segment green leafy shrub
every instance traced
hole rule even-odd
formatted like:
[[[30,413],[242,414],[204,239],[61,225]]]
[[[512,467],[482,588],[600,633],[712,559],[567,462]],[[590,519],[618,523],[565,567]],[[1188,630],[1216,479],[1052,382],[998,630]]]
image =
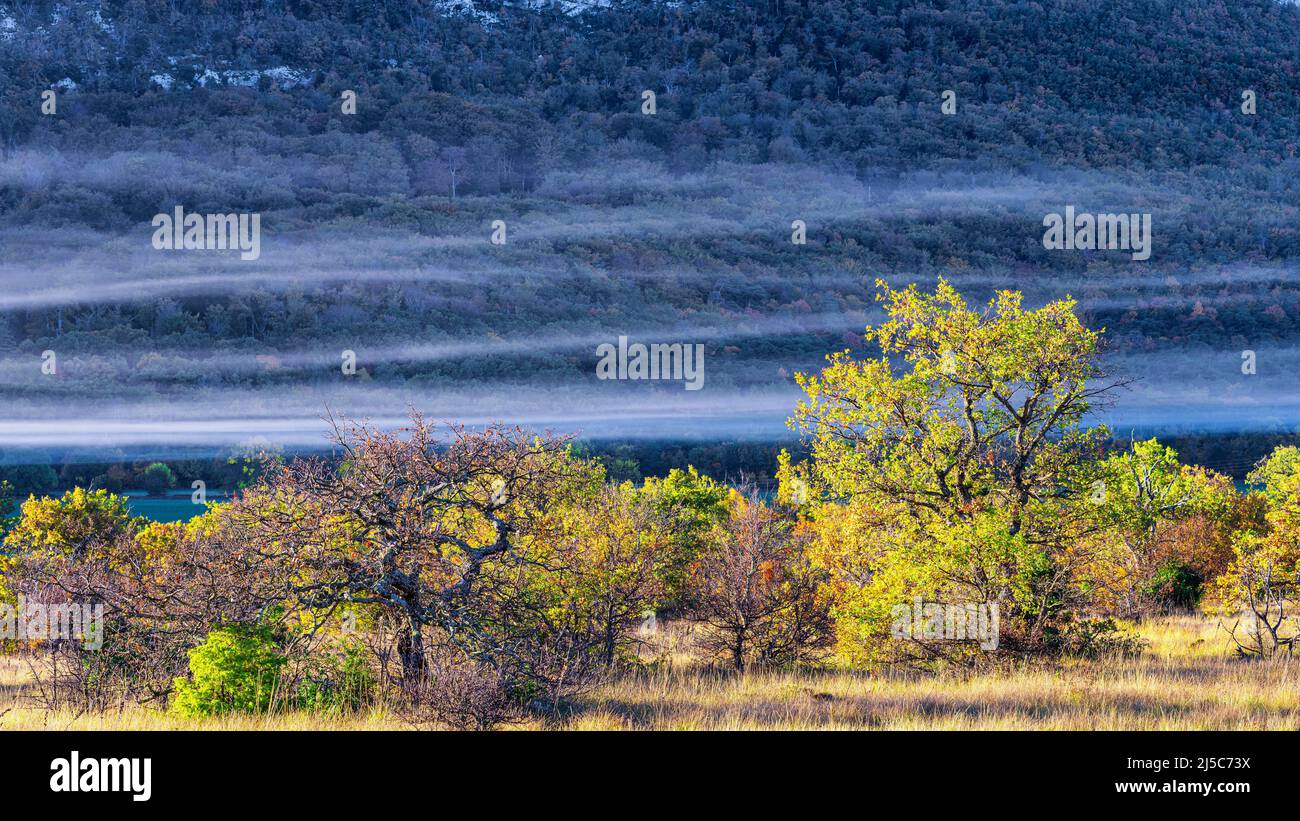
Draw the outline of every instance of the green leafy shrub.
[[[177,678],[174,682],[173,712],[187,716],[205,716],[231,712],[263,712],[269,709],[285,659],[278,649],[268,628],[262,627],[224,627],[212,631],[201,645],[189,651],[190,678]]]
[[[1158,605],[1170,608],[1193,608],[1201,598],[1203,581],[1200,575],[1186,564],[1171,560],[1160,567],[1153,576],[1148,587],[1147,592]]]

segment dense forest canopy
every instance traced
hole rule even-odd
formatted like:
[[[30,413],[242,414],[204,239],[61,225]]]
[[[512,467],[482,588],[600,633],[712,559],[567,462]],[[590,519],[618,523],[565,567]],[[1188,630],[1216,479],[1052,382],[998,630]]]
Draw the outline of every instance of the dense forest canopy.
[[[1276,113],[1297,111],[1295,6],[1262,0],[1233,3],[1052,0],[1048,2],[708,2],[523,3],[463,2],[306,3],[236,2],[22,3],[6,11],[6,93],[20,94],[22,85],[70,80],[91,94],[86,113],[102,127],[155,126],[178,113],[258,116],[243,127],[272,134],[296,121],[311,134],[329,129],[404,137],[414,132],[456,146],[483,135],[518,153],[527,171],[549,170],[556,160],[526,145],[549,131],[560,154],[575,157],[623,138],[650,145],[688,165],[719,155],[761,162],[793,155],[844,162],[858,171],[959,159],[992,159],[1015,164],[1052,161],[1087,167],[1135,166],[1174,168],[1267,159],[1285,161],[1294,155],[1294,132],[1287,117],[1233,117],[1240,90],[1253,89]],[[274,106],[242,95],[160,95],[164,86],[220,85],[222,80],[280,90]],[[367,102],[348,123],[330,116],[335,89],[356,88]],[[6,127],[12,141],[37,129],[32,106],[15,105]],[[630,103],[649,87],[663,96],[663,111],[657,120],[642,120]],[[947,87],[962,99],[963,118],[945,120],[934,105]]]

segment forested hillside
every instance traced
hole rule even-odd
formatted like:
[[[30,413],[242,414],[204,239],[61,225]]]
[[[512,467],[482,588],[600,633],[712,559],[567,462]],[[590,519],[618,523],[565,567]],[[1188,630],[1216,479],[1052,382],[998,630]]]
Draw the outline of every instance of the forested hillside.
[[[1138,380],[1113,421],[1123,428],[1290,432],[1300,419],[1286,382],[1299,366],[1300,299],[1289,285],[1300,247],[1295,146],[1300,127],[1298,9],[1269,0],[1237,2],[610,2],[154,3],[7,3],[0,7],[0,382],[9,412],[0,432],[5,461],[31,461],[30,444],[57,460],[82,447],[124,457],[145,446],[223,448],[254,435],[294,448],[320,441],[318,418],[326,406],[358,416],[395,417],[405,405],[468,421],[503,418],[580,430],[591,436],[783,437],[797,370],[815,367],[827,351],[862,348],[875,279],[929,283],[942,273],[974,298],[1011,286],[1035,303],[1072,293],[1088,325],[1106,328],[1112,367]],[[196,212],[260,212],[264,235],[261,259],[160,253],[149,246],[151,216],[179,205]],[[619,337],[706,345],[707,388],[595,382],[596,346]],[[1143,262],[1110,252],[1043,250],[1042,217],[1063,208],[1153,214],[1154,254]],[[42,351],[59,355],[57,379],[40,371]],[[355,351],[359,373],[340,376],[341,352]],[[792,220],[807,222],[807,245],[790,243]],[[489,243],[494,219],[509,226],[506,245]],[[1241,374],[1242,351],[1257,353],[1258,373]],[[55,91],[57,112],[42,114],[42,90]],[[1257,113],[1242,112],[1244,90],[1254,91]],[[342,112],[344,92],[356,92],[356,114]],[[655,92],[655,114],[642,113],[644,91]],[[955,93],[955,114],[941,110],[947,90]]]
[[[5,11],[6,135],[11,148],[38,139],[112,146],[112,130],[183,122],[190,133],[218,119],[240,118],[248,140],[313,136],[329,131],[403,138],[417,133],[443,145],[465,146],[482,136],[515,162],[513,173],[471,181],[465,190],[486,194],[534,187],[546,172],[606,153],[619,140],[634,143],[638,156],[696,169],[711,161],[829,160],[858,173],[966,158],[1016,166],[1047,161],[1081,166],[1174,168],[1292,158],[1300,93],[1295,84],[1297,10],[1270,0],[1235,2],[1117,0],[1024,2],[883,0],[879,2],[616,2],[607,4],[476,2],[181,2],[24,3]],[[76,120],[40,126],[30,91],[66,78],[82,87],[84,111]],[[350,122],[331,116],[338,90],[356,88],[366,102]],[[1238,93],[1249,87],[1265,99],[1262,118],[1234,117]],[[644,88],[661,94],[662,110],[654,121],[640,118],[634,104]],[[958,93],[963,117],[947,120],[937,110],[942,89]],[[219,92],[222,82],[272,93],[269,99]],[[162,94],[168,87],[177,92],[208,86],[210,94]]]

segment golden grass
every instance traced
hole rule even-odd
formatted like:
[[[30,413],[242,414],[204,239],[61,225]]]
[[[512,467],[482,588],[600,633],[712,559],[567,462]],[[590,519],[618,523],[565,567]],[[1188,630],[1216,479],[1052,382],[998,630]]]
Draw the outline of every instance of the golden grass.
[[[1138,629],[1150,646],[1142,657],[1071,661],[1057,665],[1023,665],[1006,671],[926,675],[897,671],[869,673],[847,671],[775,672],[737,676],[678,663],[670,669],[623,677],[575,700],[570,712],[561,718],[529,721],[521,728],[592,730],[654,729],[727,730],[770,729],[1065,729],[1147,730],[1300,728],[1300,660],[1246,661],[1233,656],[1229,642],[1210,619],[1178,617],[1149,621]],[[86,716],[46,713],[21,696],[30,681],[21,662],[5,658],[0,665],[0,729],[217,729],[283,730],[300,729],[401,729],[403,723],[378,711],[366,715],[334,716],[301,713],[181,720],[156,710],[130,709],[119,714]]]

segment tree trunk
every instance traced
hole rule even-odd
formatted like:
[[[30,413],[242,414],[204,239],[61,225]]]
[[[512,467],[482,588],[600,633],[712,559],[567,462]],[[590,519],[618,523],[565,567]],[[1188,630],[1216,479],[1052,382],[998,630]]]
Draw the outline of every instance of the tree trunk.
[[[612,668],[615,662],[617,639],[617,633],[612,614],[607,615],[605,629],[604,646],[604,663],[607,668]]]
[[[414,685],[421,679],[424,673],[425,663],[421,625],[412,617],[408,622],[407,630],[402,633],[398,642],[398,651],[402,665],[402,678],[405,685]]]

